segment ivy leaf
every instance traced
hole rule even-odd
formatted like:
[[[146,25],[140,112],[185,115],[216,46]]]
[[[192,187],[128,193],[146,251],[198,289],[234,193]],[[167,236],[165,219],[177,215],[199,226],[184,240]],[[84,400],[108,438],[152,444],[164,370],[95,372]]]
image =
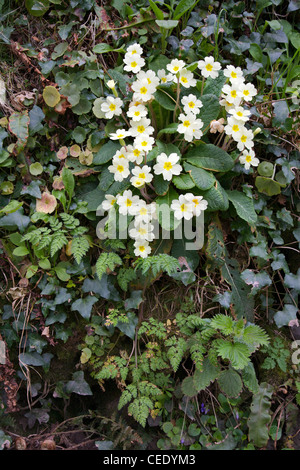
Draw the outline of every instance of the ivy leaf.
[[[84,372],[82,371],[77,371],[79,372],[74,372],[72,376],[72,380],[68,381],[65,386],[65,389],[67,393],[76,393],[76,394],[85,396],[93,394],[87,382],[85,381],[84,376]]]
[[[20,209],[4,216],[0,219],[0,227],[10,230],[18,229],[22,234],[30,223],[30,217],[24,215],[24,211],[22,207]]]
[[[83,297],[85,298],[78,299],[72,304],[71,309],[73,311],[78,311],[82,317],[88,320],[90,317],[93,306],[98,300],[97,297],[95,297],[88,295],[90,296]]]
[[[116,326],[122,332],[131,339],[134,340],[136,327],[138,323],[138,319],[137,315],[133,312],[129,311],[126,315],[128,322],[118,322]]]
[[[138,309],[142,301],[143,301],[142,292],[141,290],[137,290],[132,292],[130,297],[127,299],[126,299],[124,304],[126,310],[133,309]]]
[[[272,282],[269,276],[266,272],[262,271],[256,274],[253,270],[247,269],[241,273],[241,277],[247,285],[252,285],[252,294],[256,292],[264,287],[271,285]]]
[[[27,109],[26,111],[22,112],[16,112],[12,114],[9,118],[9,122],[8,127],[11,133],[15,135],[18,139],[19,142],[23,144],[25,143],[28,137],[28,129],[30,120]]]
[[[299,268],[296,275],[290,273],[286,275],[284,279],[284,283],[288,288],[295,289],[300,292],[300,268]]]
[[[281,328],[282,326],[286,326],[288,325],[290,321],[297,319],[297,315],[298,309],[295,305],[291,304],[285,304],[284,308],[276,313],[275,314],[273,318],[278,328]]]

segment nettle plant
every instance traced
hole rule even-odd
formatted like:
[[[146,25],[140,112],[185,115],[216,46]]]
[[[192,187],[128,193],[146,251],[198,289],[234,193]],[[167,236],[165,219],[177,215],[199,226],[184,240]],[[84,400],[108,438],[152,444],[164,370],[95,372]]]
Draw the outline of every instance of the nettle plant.
[[[111,139],[102,155],[105,161],[111,162],[106,168],[107,175],[111,174],[121,191],[106,194],[101,209],[109,212],[106,227],[98,232],[99,238],[118,238],[108,225],[115,227],[116,214],[127,218],[129,240],[133,240],[133,255],[143,259],[156,252],[157,238],[171,238],[171,232],[175,233],[180,223],[197,219],[206,211],[228,210],[230,200],[240,216],[252,224],[255,215],[251,199],[241,191],[225,190],[218,179],[232,170],[237,161],[247,170],[260,163],[254,152],[254,138],[257,131],[251,129],[249,104],[258,92],[252,84],[245,82],[242,69],[229,65],[222,71],[220,63],[209,57],[189,65],[177,58],[170,61],[164,56],[157,58],[146,71],[142,47],[138,44],[132,44],[127,48],[124,59],[124,71],[131,73],[127,95],[120,99],[114,79],[106,83],[113,93],[95,100],[94,111],[97,117],[109,120],[105,130]],[[158,225],[169,234],[161,236]],[[100,256],[98,267],[103,264]]]

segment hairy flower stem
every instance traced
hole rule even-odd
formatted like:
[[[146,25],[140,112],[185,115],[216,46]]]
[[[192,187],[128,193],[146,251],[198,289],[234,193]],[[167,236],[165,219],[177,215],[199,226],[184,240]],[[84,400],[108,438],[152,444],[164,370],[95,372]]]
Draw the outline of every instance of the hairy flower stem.
[[[175,123],[176,117],[176,112],[179,106],[180,90],[180,86],[179,77],[177,77],[177,82],[176,99],[176,103],[173,115],[173,120]]]

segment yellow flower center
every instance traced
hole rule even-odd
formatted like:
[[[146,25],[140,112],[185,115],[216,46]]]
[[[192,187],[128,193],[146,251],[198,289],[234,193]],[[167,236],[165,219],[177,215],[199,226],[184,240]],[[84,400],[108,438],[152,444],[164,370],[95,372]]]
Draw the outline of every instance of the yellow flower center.
[[[245,143],[247,140],[247,136],[246,135],[242,135],[241,138],[241,142]]]
[[[142,87],[140,90],[141,95],[142,94],[146,94],[148,90],[147,89],[146,87]]]
[[[145,127],[142,125],[141,125],[137,127],[137,131],[140,133],[143,133],[145,131]]]
[[[247,89],[243,91],[243,94],[246,96],[250,95],[249,94],[249,89],[248,91]]]
[[[251,155],[247,155],[246,157],[246,161],[249,162],[251,162],[252,158]]]
[[[162,77],[161,80],[164,84],[167,80],[166,77]]]
[[[144,179],[145,179],[146,175],[145,177],[145,173],[140,173],[139,176],[139,178]]]
[[[145,250],[145,246],[140,246],[139,249],[140,252],[144,252]]]
[[[131,62],[131,67],[135,68],[137,66],[137,62],[136,61],[132,61],[134,62]]]
[[[188,82],[187,78],[183,76],[182,78],[181,76],[181,82],[186,83]]]
[[[200,202],[196,199],[193,199],[193,203],[196,205],[200,204],[198,203]]]
[[[182,212],[184,212],[188,209],[187,208],[186,204],[182,203],[184,204],[181,204],[180,208]]]
[[[207,64],[206,66],[206,70],[209,71],[211,71],[213,68],[212,64]]]
[[[237,114],[240,118],[241,117],[243,116],[243,113],[240,111],[238,111]]]
[[[146,215],[147,213],[147,209],[144,207],[143,206],[140,210],[140,214],[142,215]]]
[[[148,143],[147,141],[143,141],[142,143],[141,141],[141,145],[144,147],[146,147]]]
[[[147,230],[146,229],[141,227],[138,231],[141,235],[143,235],[147,234]]]
[[[170,162],[165,162],[164,165],[164,169],[169,171],[170,170],[172,169],[172,163]]]
[[[141,153],[140,150],[136,149],[134,149],[133,153],[135,157],[138,157],[140,154]]]
[[[111,103],[109,107],[110,110],[113,111],[116,109],[116,105],[112,103]]]
[[[239,131],[239,126],[235,124],[235,125],[232,126],[232,130],[235,132]]]
[[[231,93],[230,93],[233,98],[236,98],[237,94],[236,90],[231,90]]]
[[[187,120],[183,122],[184,127],[189,127],[190,125],[190,121]]]
[[[177,72],[179,69],[179,67],[178,66],[174,66],[173,69],[173,71]]]
[[[132,201],[129,199],[127,199],[126,202],[126,206],[129,207],[132,205]]]
[[[233,78],[237,78],[237,76],[236,72],[232,71],[231,73],[231,77]]]
[[[191,102],[188,103],[188,105],[190,108],[194,108],[195,107],[195,103],[191,101]]]
[[[117,167],[117,171],[122,172],[124,171],[124,167],[122,165],[118,165]]]

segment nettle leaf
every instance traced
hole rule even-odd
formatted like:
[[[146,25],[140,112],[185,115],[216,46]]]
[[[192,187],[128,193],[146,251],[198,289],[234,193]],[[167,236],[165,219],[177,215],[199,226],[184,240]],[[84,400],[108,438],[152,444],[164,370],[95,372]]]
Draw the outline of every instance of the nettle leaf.
[[[218,329],[226,335],[230,335],[233,331],[234,325],[234,320],[230,317],[226,315],[222,314],[216,314],[211,321],[211,326],[216,329]]]
[[[243,383],[240,376],[236,371],[231,368],[227,369],[229,370],[223,370],[218,378],[218,383],[223,393],[230,397],[235,397],[239,396],[243,388]]]
[[[197,392],[199,392],[203,390],[209,386],[211,382],[214,382],[218,377],[220,373],[220,368],[211,363],[209,359],[205,358],[202,365],[202,370],[198,369],[196,369],[193,379],[194,386]]]
[[[202,168],[206,170],[220,172],[226,172],[232,169],[234,165],[234,161],[227,152],[216,146],[212,144],[201,144],[196,146],[185,155],[185,158],[187,162],[199,168]]]
[[[250,353],[249,349],[247,345],[239,342],[232,342],[225,340],[221,339],[215,341],[216,346],[218,355],[225,359],[229,360],[233,368],[238,370],[243,368],[247,366],[250,360]]]
[[[194,381],[194,377],[192,376],[188,377],[187,377],[182,381],[181,388],[183,394],[188,397],[192,397],[198,394],[198,392],[195,386]]]
[[[226,192],[229,200],[234,206],[238,215],[244,220],[248,222],[252,226],[256,224],[257,220],[257,215],[255,211],[252,198],[251,199],[241,192],[236,190],[231,191],[227,190]]]
[[[255,369],[252,362],[248,362],[250,363],[242,370],[242,379],[245,387],[247,387],[253,394],[257,393],[259,387],[258,382],[256,375]]]

